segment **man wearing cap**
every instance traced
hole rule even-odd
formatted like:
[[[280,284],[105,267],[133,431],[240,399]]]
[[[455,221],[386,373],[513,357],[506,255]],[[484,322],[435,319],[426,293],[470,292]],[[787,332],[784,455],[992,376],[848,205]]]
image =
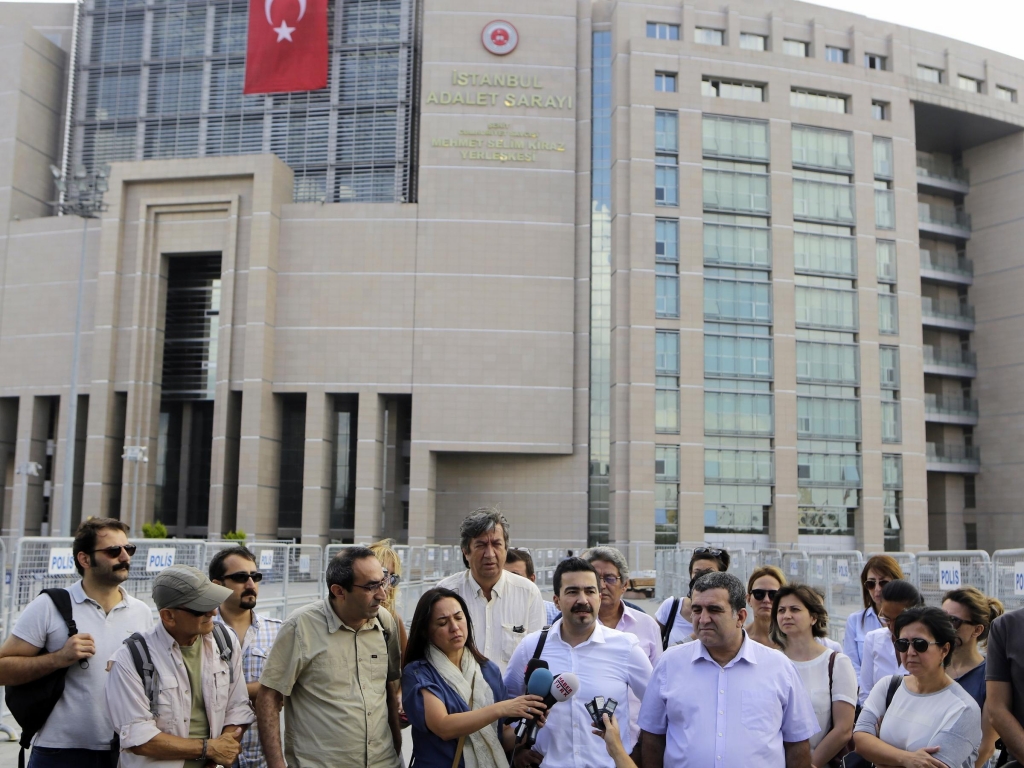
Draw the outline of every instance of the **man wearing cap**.
[[[230,589],[213,584],[202,572],[192,566],[176,565],[163,570],[155,578],[152,594],[161,621],[141,635],[154,668],[152,703],[147,695],[143,679],[139,676],[129,647],[125,644],[114,653],[105,689],[107,703],[121,749],[120,767],[133,768],[158,764],[166,768],[203,768],[208,764],[230,766],[238,755],[243,731],[255,718],[247,694],[239,645],[232,633],[225,633],[231,644],[230,659],[224,657],[213,635],[215,609],[231,595]]]
[[[327,598],[294,611],[282,626],[265,665],[256,704],[260,740],[269,768],[400,768],[401,734],[395,688],[387,684],[401,677],[401,656],[397,627],[389,612],[380,608],[392,581],[371,549],[359,546],[346,548],[329,563],[326,573]],[[279,712],[284,705],[285,735],[283,751]]]

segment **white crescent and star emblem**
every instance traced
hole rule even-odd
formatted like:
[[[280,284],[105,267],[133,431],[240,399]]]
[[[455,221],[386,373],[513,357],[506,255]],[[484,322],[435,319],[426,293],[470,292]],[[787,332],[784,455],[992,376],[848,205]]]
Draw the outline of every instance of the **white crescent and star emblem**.
[[[287,22],[283,20],[278,27],[274,27],[271,13],[274,0],[265,0],[265,16],[269,24],[277,35],[277,43],[286,40],[293,43],[292,34],[296,28],[288,26]],[[296,24],[302,19],[306,11],[307,5],[307,0],[298,0],[299,6],[299,13]]]

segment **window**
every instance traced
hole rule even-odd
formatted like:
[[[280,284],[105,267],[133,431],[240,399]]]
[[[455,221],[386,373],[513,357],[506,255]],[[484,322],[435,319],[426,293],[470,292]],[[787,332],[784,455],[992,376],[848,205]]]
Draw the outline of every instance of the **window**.
[[[763,35],[747,33],[740,33],[740,48],[748,50],[762,51],[766,50],[767,37]]]
[[[799,487],[820,486],[831,486],[860,488],[862,484],[861,456],[856,452],[856,443],[799,440],[798,445],[798,455],[797,478]]]
[[[872,119],[879,120],[890,120],[890,105],[886,102],[872,100],[871,113]]]
[[[828,328],[843,330],[858,330],[857,293],[853,290],[838,290],[831,288],[799,284],[795,287],[796,321],[797,326]],[[829,278],[817,278],[818,281],[834,280]],[[836,282],[852,282],[835,280]]]
[[[706,210],[717,210],[767,214],[770,210],[769,177],[766,166],[725,161],[705,160],[703,174],[703,202]]]
[[[852,171],[854,167],[852,133],[798,125],[794,125],[791,132],[793,165],[834,170]]]
[[[836,275],[853,278],[857,276],[856,240],[852,235],[852,228],[827,225],[818,225],[796,222],[794,226],[794,267],[797,272]]]
[[[743,278],[752,275],[762,276],[763,282],[750,282],[734,279],[710,279],[706,277],[704,284],[704,314],[706,320],[731,320],[743,322],[770,323],[772,318],[772,294],[771,285],[767,281],[767,273],[760,272],[744,274],[744,270],[718,270],[709,268],[705,272],[706,276],[732,272]]]
[[[655,257],[657,261],[678,262],[678,221],[670,219],[656,219]]]
[[[896,226],[895,217],[895,204],[894,191],[890,188],[891,182],[883,181],[875,181],[875,203],[876,229],[894,230]]]
[[[994,90],[994,94],[996,98],[1007,102],[1016,103],[1017,101],[1017,91],[1011,88],[997,85]]]
[[[962,75],[958,75],[957,84],[959,89],[975,93],[982,93],[982,81]]]
[[[797,378],[799,382],[833,384],[847,386],[855,386],[859,384],[859,366],[858,347],[852,343],[847,344],[797,340]]]
[[[679,375],[679,333],[670,331],[656,331],[656,373]]]
[[[879,346],[880,384],[881,388],[886,389],[899,389],[900,385],[900,361],[899,348],[891,346]]]
[[[657,219],[655,225],[656,315],[662,317],[679,317],[678,240],[678,220]]]
[[[676,92],[676,73],[655,72],[655,92]]]
[[[695,27],[694,34],[694,43],[718,46],[724,45],[724,34],[723,30],[709,28]]]
[[[767,337],[721,336],[706,333],[704,340],[704,368],[705,376],[714,377],[771,379],[773,374],[772,355],[772,339]],[[731,328],[726,325],[717,325],[721,329]],[[732,329],[741,329],[745,326],[731,326]]]
[[[880,70],[887,70],[886,62],[887,64],[886,57],[876,54],[866,53],[864,57],[865,61],[865,67],[869,69]]]
[[[877,280],[882,283],[896,283],[896,242],[887,240],[876,240]]]
[[[893,178],[893,143],[891,138],[874,136],[873,139],[873,163],[874,175],[876,179],[889,179]]]
[[[773,395],[739,392],[705,391],[705,433],[711,435],[752,435],[771,436],[773,432]]]
[[[839,63],[848,63],[849,57],[849,50],[847,49],[826,45],[825,50],[825,59],[830,62]]]
[[[879,324],[879,333],[895,335],[899,334],[898,325],[898,297],[895,293],[895,286],[887,284],[880,284],[878,300]]]
[[[855,399],[847,399],[798,396],[797,430],[798,438],[809,437],[842,440],[858,440],[860,436],[860,402]]]
[[[774,480],[773,453],[769,450],[761,451],[729,448],[723,447],[706,447],[704,453],[704,478],[706,483],[762,483],[771,484]],[[744,438],[720,438],[716,440],[708,440],[707,443],[740,443]],[[767,440],[749,440],[745,442],[770,443]]]
[[[705,506],[704,519],[705,531],[712,532],[752,533],[767,534],[772,500],[772,487],[768,485],[745,485],[705,484]]]
[[[667,40],[679,40],[679,25],[675,24],[652,22],[647,22],[647,38]]]
[[[799,57],[807,57],[808,53],[808,43],[801,41],[787,39],[783,39],[783,54]]]
[[[658,433],[679,433],[679,336],[677,332],[656,331],[656,402],[655,426]]]
[[[850,183],[850,177],[835,174],[817,173],[794,170],[793,193],[794,218],[801,220],[809,220],[851,225],[855,224],[854,201],[855,186]]]
[[[964,506],[967,508],[976,508],[976,479],[974,475],[964,475]]]
[[[656,122],[655,191],[655,201],[657,205],[678,205],[678,112],[656,111]]]
[[[938,83],[942,83],[943,79],[943,70],[919,64],[916,67],[917,78],[927,82]]]
[[[678,152],[678,113],[674,111],[664,111],[658,110],[656,114],[656,126],[655,147],[657,152],[669,152],[674,153]]]
[[[800,89],[791,89],[791,106],[840,113],[847,113],[848,97],[840,95],[807,91]]]
[[[771,239],[766,218],[705,213],[704,217],[703,240],[704,263],[711,265],[729,265],[766,268],[771,267]]]
[[[674,544],[678,539],[679,448],[675,446],[656,445],[655,462],[656,498],[655,509],[656,545]]]
[[[769,145],[768,123],[763,121],[705,115],[703,119],[702,130],[703,134],[702,145],[704,155],[731,158],[768,161],[770,156]]]
[[[901,490],[903,478],[902,467],[902,456],[899,454],[883,454],[883,488],[887,490]]]
[[[702,95],[715,98],[724,98],[749,101],[764,101],[764,86],[759,84],[704,78],[702,82]]]
[[[902,443],[901,428],[901,412],[900,403],[895,397],[897,393],[886,390],[882,392],[883,397],[881,405],[882,409],[882,443]]]

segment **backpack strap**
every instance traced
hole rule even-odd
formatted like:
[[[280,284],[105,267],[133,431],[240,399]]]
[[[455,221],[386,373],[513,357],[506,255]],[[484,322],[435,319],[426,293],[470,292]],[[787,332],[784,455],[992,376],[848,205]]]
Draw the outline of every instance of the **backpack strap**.
[[[666,622],[661,631],[661,635],[663,651],[667,650],[671,633],[679,611],[680,602],[680,598],[673,598],[671,606],[670,614]]]
[[[61,588],[51,588],[42,590],[41,594],[45,594],[51,599],[67,627],[69,637],[78,634],[77,626],[73,618],[71,597],[68,590]]]
[[[832,651],[829,659],[828,668],[829,692],[829,727],[827,733],[832,730],[833,724],[832,708],[833,702],[833,675],[835,662],[838,652]]]
[[[213,631],[220,658],[228,664],[229,668],[229,683],[234,684],[234,667],[232,663],[233,648],[229,631],[223,624],[215,621]]]
[[[157,693],[155,683],[155,670],[147,643],[141,633],[135,632],[123,642],[128,646],[137,673],[143,683],[145,695],[150,705],[150,713],[156,716],[156,703]]]
[[[893,701],[895,695],[903,681],[904,677],[900,675],[893,675],[890,681],[887,691],[885,705],[886,703],[886,711]]]
[[[540,636],[534,653],[531,659],[539,659],[547,640],[548,633],[551,627],[549,626],[544,627],[541,631]]]

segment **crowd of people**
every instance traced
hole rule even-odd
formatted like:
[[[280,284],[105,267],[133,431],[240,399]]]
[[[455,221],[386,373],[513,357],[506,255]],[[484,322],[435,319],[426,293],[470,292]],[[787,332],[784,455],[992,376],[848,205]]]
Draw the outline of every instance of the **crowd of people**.
[[[550,603],[541,595],[529,551],[510,547],[509,522],[495,509],[481,509],[462,521],[460,542],[466,568],[423,593],[406,628],[395,604],[402,562],[388,542],[346,548],[327,565],[327,597],[297,610],[283,622],[258,612],[260,573],[255,555],[243,545],[222,549],[205,572],[185,565],[172,565],[154,577],[152,596],[159,618],[123,588],[135,551],[123,522],[90,518],[76,533],[72,552],[81,579],[66,590],[71,609],[51,589],[27,606],[0,649],[0,685],[43,688],[55,675],[63,677],[63,692],[34,735],[28,767],[127,768],[401,767],[404,733],[412,740],[412,765],[418,768],[580,768],[905,766],[909,768],[979,768],[1024,758],[1024,609],[1004,614],[1001,603],[970,586],[949,591],[939,607],[928,607],[891,556],[873,556],[859,575],[865,608],[848,618],[842,647],[828,638],[829,617],[821,594],[770,566],[755,569],[745,585],[729,571],[729,552],[708,546],[693,550],[688,593],[666,599],[653,618],[624,599],[629,581],[628,562],[615,547],[595,547],[557,563]]]

